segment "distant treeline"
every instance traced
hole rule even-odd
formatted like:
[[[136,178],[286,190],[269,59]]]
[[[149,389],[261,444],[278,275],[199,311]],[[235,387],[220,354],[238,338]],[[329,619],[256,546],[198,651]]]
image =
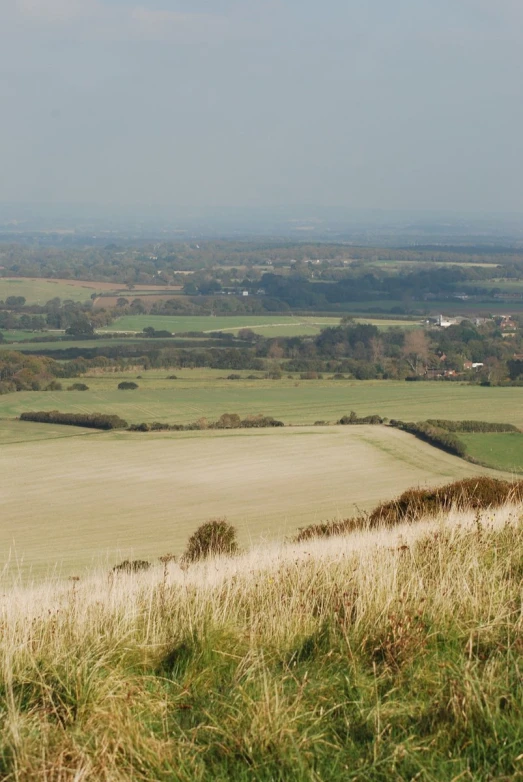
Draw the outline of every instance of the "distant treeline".
[[[128,427],[128,422],[116,415],[98,414],[70,413],[63,413],[56,411],[41,411],[37,412],[25,412],[20,415],[20,420],[41,423],[68,425],[105,430],[118,429],[124,429]]]

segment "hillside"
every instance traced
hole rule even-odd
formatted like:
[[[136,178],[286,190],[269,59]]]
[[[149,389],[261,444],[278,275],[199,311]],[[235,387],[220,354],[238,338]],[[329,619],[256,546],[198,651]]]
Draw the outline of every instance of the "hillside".
[[[523,718],[521,591],[523,552],[522,507],[506,506],[494,512],[451,514],[386,531],[362,532],[341,538],[257,547],[238,557],[182,566],[171,561],[139,574],[101,572],[79,580],[49,581],[33,589],[13,588],[2,594],[2,626],[0,706],[4,716],[0,739],[0,766],[2,779],[180,781],[253,780],[257,782],[327,780],[514,780],[523,778]]]

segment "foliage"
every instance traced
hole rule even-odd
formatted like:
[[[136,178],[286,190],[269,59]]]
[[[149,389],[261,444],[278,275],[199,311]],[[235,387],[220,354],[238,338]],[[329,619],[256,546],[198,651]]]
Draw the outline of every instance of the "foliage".
[[[206,419],[200,419],[192,423],[186,424],[170,424],[160,422],[133,424],[129,427],[130,431],[148,432],[149,431],[189,431],[205,429],[239,429],[284,427],[284,423],[270,416],[256,415],[247,416],[244,420],[237,414],[226,413],[221,415],[217,421],[211,422]]]
[[[112,568],[112,572],[117,573],[133,573],[142,572],[148,570],[151,566],[150,562],[143,560],[125,560],[120,563],[116,565]]]
[[[442,419],[428,419],[426,423],[432,426],[452,432],[474,433],[489,432],[518,432],[520,431],[515,425],[504,423],[497,423],[469,420],[457,421]]]
[[[89,386],[84,383],[78,382],[73,384],[66,389],[69,391],[85,391],[89,390]]]
[[[20,420],[40,423],[59,424],[106,430],[128,428],[128,423],[117,415],[106,415],[95,413],[91,414],[81,413],[62,413],[58,411],[40,411],[38,412],[25,412],[20,415]]]
[[[415,521],[425,516],[448,512],[452,509],[463,510],[480,510],[496,508],[507,502],[523,502],[523,481],[512,482],[479,475],[477,478],[467,478],[433,489],[409,489],[392,501],[384,503],[375,508],[369,516],[369,526],[393,526],[406,521]]]
[[[133,381],[123,381],[118,384],[118,389],[121,390],[134,390],[138,388],[138,384]]]
[[[376,414],[363,417],[358,417],[354,411],[350,411],[352,412],[347,416],[343,416],[336,422],[340,425],[376,425],[383,424],[384,419],[377,415]]]
[[[464,444],[453,434],[445,429],[439,428],[427,422],[407,422],[391,419],[390,425],[412,434],[422,440],[449,453],[453,454],[462,458],[466,456],[466,449]]]
[[[367,515],[309,525],[300,529],[291,540],[296,543],[315,538],[345,535],[357,530],[363,530],[383,526],[389,527],[448,512],[455,508],[460,511],[475,510],[482,510],[499,507],[509,502],[523,502],[523,481],[512,482],[480,476],[476,478],[465,479],[432,489],[409,489],[397,498],[389,502],[380,504]]]
[[[183,555],[183,561],[190,563],[213,556],[230,555],[237,553],[238,549],[237,536],[237,532],[235,528],[227,522],[225,518],[219,518],[210,520],[201,525],[193,534],[189,539],[186,550]]]

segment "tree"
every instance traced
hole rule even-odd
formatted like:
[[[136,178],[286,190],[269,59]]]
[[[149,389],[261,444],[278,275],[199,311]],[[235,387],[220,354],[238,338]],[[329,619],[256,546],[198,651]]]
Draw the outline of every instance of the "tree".
[[[422,374],[426,367],[430,352],[427,337],[424,331],[420,329],[416,329],[406,333],[404,343],[402,350],[402,354],[412,372],[417,375]]]
[[[72,322],[66,330],[66,334],[74,336],[94,336],[94,327],[86,317],[79,316]]]

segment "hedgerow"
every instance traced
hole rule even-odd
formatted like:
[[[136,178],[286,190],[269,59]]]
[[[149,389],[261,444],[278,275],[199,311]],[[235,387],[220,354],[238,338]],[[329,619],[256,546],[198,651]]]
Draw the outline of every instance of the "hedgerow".
[[[434,426],[427,422],[405,422],[393,419],[389,422],[391,426],[407,432],[432,445],[454,455],[464,458],[466,455],[466,447],[454,434],[444,429]]]
[[[455,420],[457,421],[442,419],[429,419],[425,422],[432,426],[452,432],[473,433],[486,433],[519,432],[520,430],[514,425],[506,423],[495,423],[471,420]]]
[[[40,411],[38,412],[25,412],[20,415],[20,420],[40,423],[59,424],[106,430],[128,428],[128,422],[116,415],[75,413],[62,413],[58,411]]]

